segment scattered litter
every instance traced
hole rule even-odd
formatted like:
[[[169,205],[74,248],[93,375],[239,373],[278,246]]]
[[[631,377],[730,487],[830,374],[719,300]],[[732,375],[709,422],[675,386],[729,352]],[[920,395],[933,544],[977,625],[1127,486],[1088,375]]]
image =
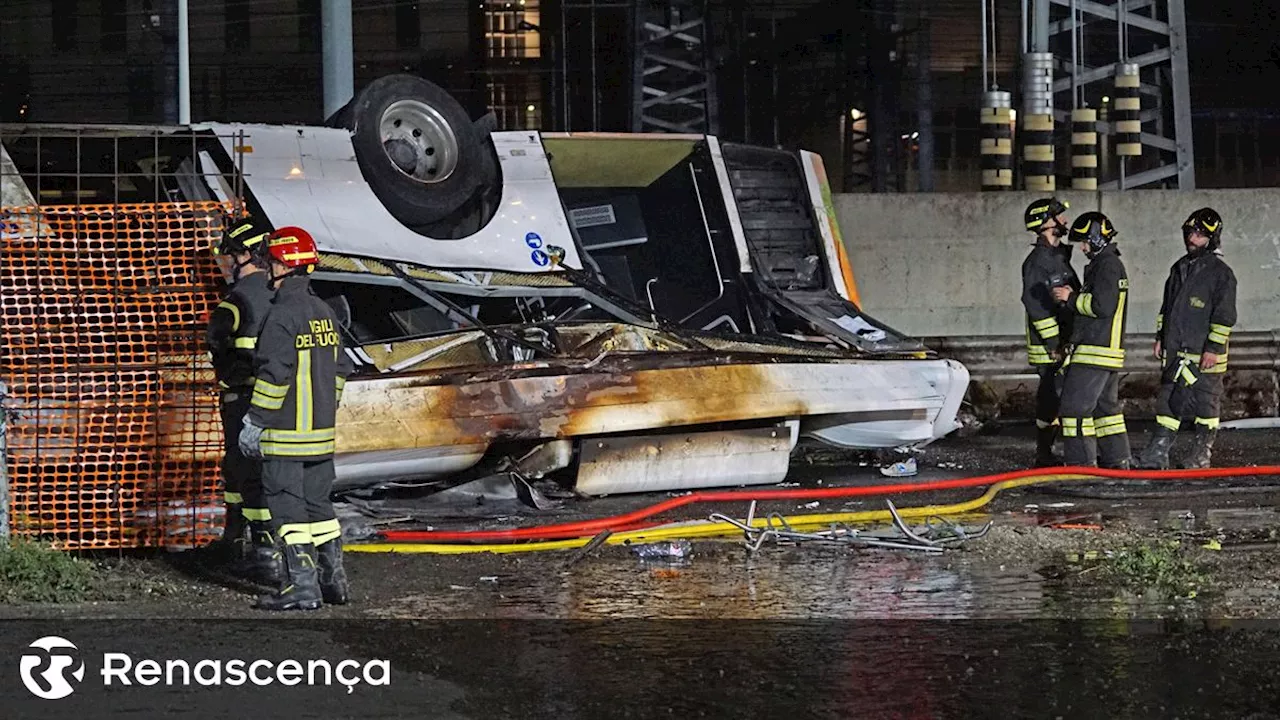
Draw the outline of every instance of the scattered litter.
[[[686,540],[678,540],[633,546],[632,551],[643,560],[658,560],[677,561],[687,559],[692,553],[692,544]]]
[[[473,589],[467,586],[454,585],[452,584],[449,586],[451,590],[460,591],[465,591]]]
[[[1037,510],[1040,506],[1037,504],[1026,504],[1023,509],[1025,513],[1026,512]]]
[[[813,501],[808,503],[798,506],[799,509],[814,509],[819,507],[820,503],[819,501]]]
[[[879,472],[886,477],[907,477],[914,476],[919,472],[915,458],[908,458],[907,460],[895,462],[890,465],[881,467]]]
[[[479,578],[479,581],[484,582],[489,582],[494,583],[498,582],[498,576],[483,576]]]
[[[1056,502],[1047,504],[1043,507],[1050,508],[1061,508],[1074,507],[1076,503],[1070,502]]]
[[[1100,552],[1095,550],[1089,550],[1082,553],[1074,552],[1070,552],[1065,554],[1066,563],[1076,564],[1085,561],[1093,561],[1101,559],[1104,555]]]
[[[1212,538],[1206,543],[1201,547],[1208,550],[1217,551],[1222,551],[1222,546],[1220,542],[1217,538]]]

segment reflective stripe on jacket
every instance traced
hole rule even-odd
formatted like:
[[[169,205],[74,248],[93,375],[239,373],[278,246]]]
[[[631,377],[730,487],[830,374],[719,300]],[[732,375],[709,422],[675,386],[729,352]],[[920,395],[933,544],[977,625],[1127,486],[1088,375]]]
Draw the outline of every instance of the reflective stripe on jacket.
[[[1064,280],[1073,291],[1080,289],[1080,282],[1070,263],[1070,246],[1064,245],[1055,248],[1038,241],[1022,264],[1022,302],[1025,312],[1028,361],[1031,365],[1053,364],[1052,354],[1071,336],[1073,314],[1070,308],[1054,300],[1051,293],[1051,282]]]
[[[261,445],[264,456],[302,461],[326,459],[335,452],[335,417],[345,379],[352,369],[352,364],[344,349],[340,329],[331,308],[312,292],[309,280],[302,276],[288,276],[281,282],[258,341],[255,377],[250,416],[264,430]]]
[[[1174,263],[1165,285],[1163,299],[1156,325],[1157,337],[1161,342],[1166,362],[1190,360],[1199,365],[1201,353],[1210,352],[1219,356],[1217,364],[1212,368],[1200,372],[1216,374],[1226,372],[1230,335],[1237,321],[1236,294],[1237,281],[1231,268],[1216,252],[1197,257],[1185,256]]]
[[[1122,370],[1125,356],[1124,335],[1127,319],[1128,278],[1119,250],[1113,243],[1096,253],[1085,269],[1082,290],[1072,295],[1068,303],[1076,314],[1072,337],[1074,348],[1069,362],[1096,366],[1111,370]]]
[[[253,384],[254,372],[254,354],[259,335],[274,294],[268,285],[267,272],[257,272],[243,276],[233,287],[211,313],[206,333],[206,346],[211,356],[216,378],[221,388],[247,388]]]

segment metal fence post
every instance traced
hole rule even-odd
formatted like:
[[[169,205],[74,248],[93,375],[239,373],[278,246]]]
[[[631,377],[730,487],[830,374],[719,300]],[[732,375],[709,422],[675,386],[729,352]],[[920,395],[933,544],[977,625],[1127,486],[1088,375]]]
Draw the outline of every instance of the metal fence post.
[[[7,426],[9,415],[8,407],[3,403],[9,397],[7,385],[0,380],[0,542],[6,542],[10,536],[10,502],[9,481],[7,471]]]

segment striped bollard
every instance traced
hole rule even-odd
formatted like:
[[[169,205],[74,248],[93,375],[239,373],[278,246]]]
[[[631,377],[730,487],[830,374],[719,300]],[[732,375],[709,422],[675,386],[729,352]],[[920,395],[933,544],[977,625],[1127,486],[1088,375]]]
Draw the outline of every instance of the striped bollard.
[[[1010,93],[1002,91],[993,91],[984,94],[980,117],[981,131],[981,151],[982,191],[1012,190],[1013,185],[1012,113]]]
[[[1139,68],[1137,64],[1120,64],[1116,72],[1114,92],[1115,98],[1113,119],[1115,131],[1115,151],[1118,156],[1142,156],[1140,109],[1141,105],[1139,91],[1140,83]]]
[[[1053,192],[1056,188],[1055,165],[1055,152],[1053,137],[1054,119],[1051,114],[1026,115],[1023,120],[1023,170],[1026,191]]]
[[[1089,108],[1080,108],[1072,111],[1072,188],[1078,190],[1096,190],[1098,186],[1098,150],[1097,111]]]

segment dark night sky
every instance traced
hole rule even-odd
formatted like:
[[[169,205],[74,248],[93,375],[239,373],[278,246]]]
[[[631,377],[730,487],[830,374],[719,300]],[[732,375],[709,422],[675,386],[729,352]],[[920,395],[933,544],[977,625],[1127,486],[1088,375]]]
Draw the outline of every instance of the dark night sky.
[[[1185,0],[1188,28],[1189,63],[1191,68],[1193,106],[1200,108],[1257,108],[1280,109],[1280,94],[1274,90],[1280,86],[1280,3],[1243,0]]]

